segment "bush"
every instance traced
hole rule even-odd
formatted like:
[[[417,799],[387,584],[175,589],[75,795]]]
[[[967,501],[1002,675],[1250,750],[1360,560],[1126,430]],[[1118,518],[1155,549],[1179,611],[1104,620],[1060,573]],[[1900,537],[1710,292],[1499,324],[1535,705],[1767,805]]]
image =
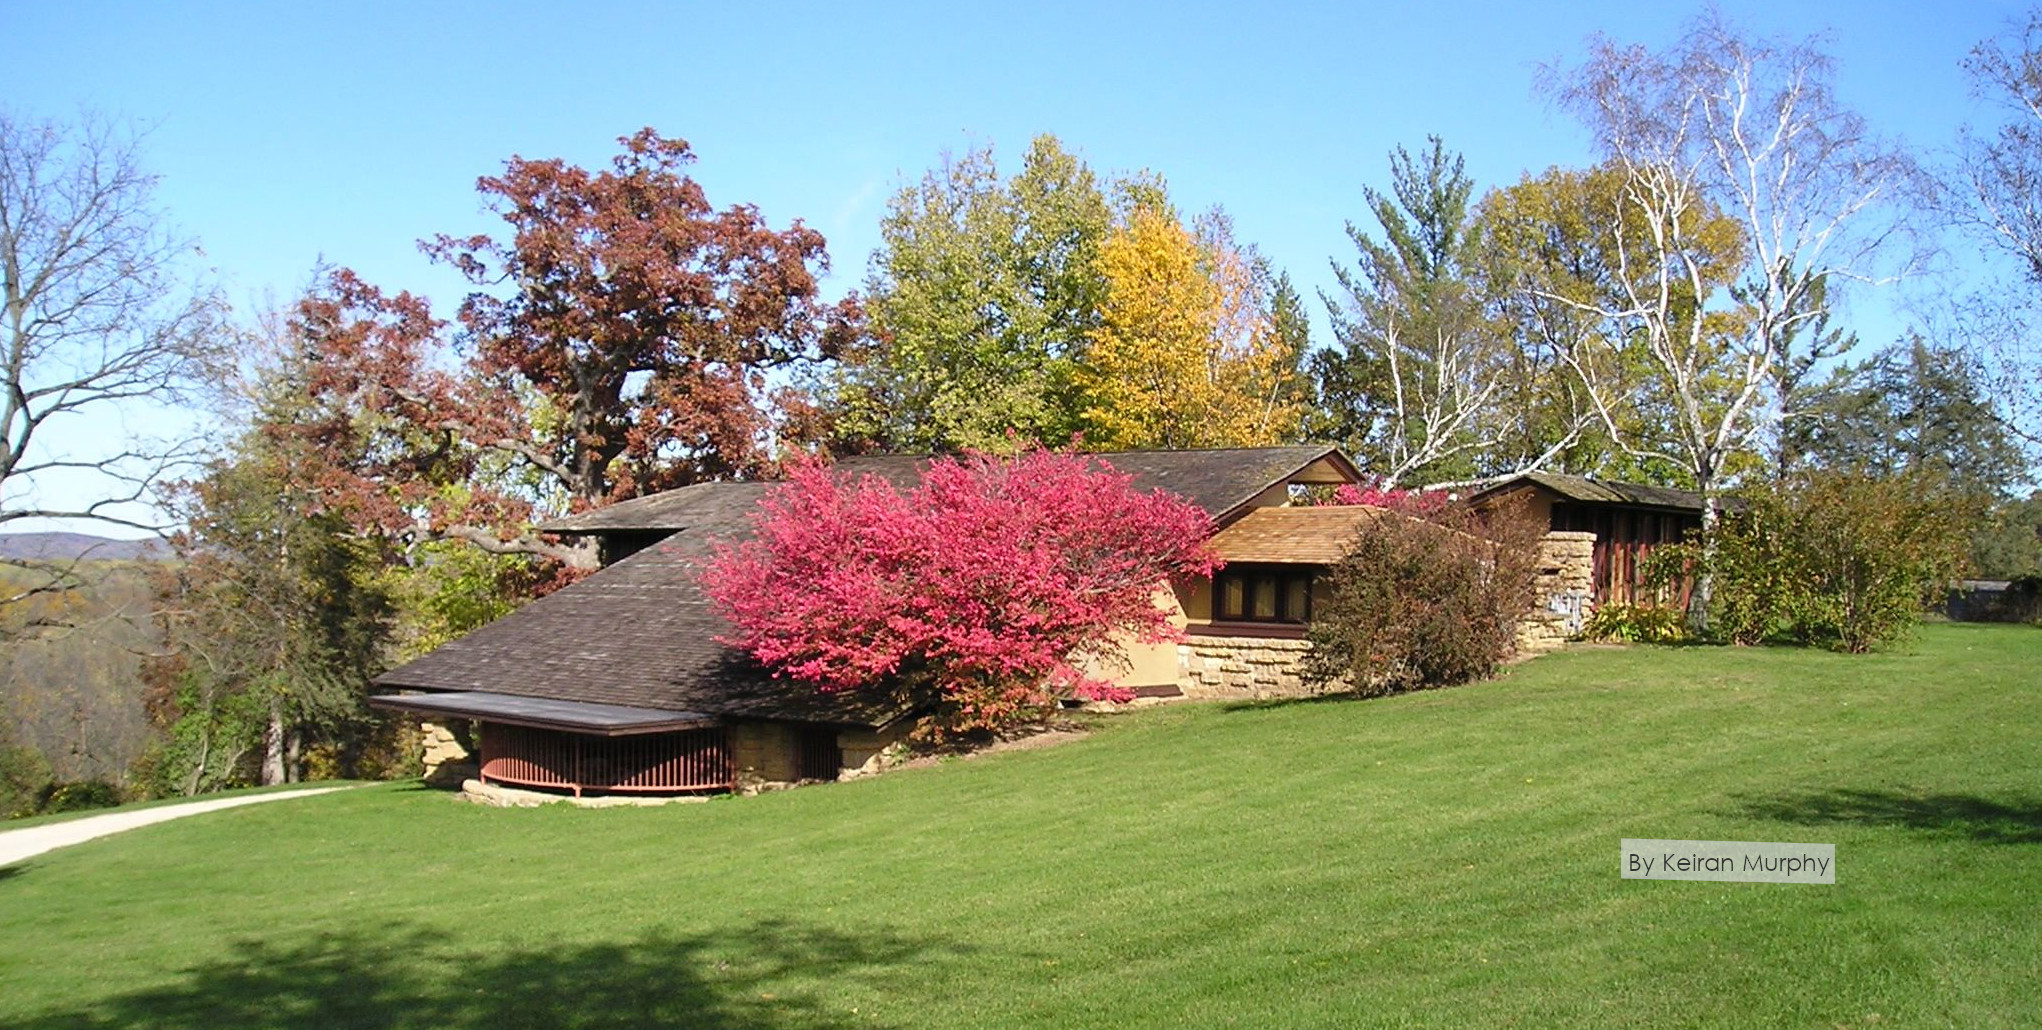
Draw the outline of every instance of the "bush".
[[[1210,524],[1204,512],[1167,493],[1142,491],[1102,461],[1076,454],[1029,449],[1009,459],[978,455],[932,461],[917,485],[903,492],[876,476],[848,482],[821,465],[801,464],[761,502],[752,537],[721,546],[704,570],[704,588],[734,630],[723,642],[742,648],[773,671],[819,690],[901,690],[936,707],[938,736],[996,733],[1045,717],[1063,697],[1131,698],[1079,670],[1079,656],[1111,661],[1123,640],[1153,642],[1177,638],[1167,612],[1153,602],[1157,587],[1174,579],[1209,573],[1213,565],[1204,543]]]
[[[1683,641],[1688,637],[1685,612],[1675,607],[1610,603],[1598,607],[1584,624],[1581,635],[1586,640],[1657,643],[1671,643]]]
[[[1744,510],[1724,519],[1709,566],[1715,579],[1709,622],[1711,635],[1745,645],[1779,638],[1858,654],[1906,634],[1926,607],[1961,570],[1966,546],[1964,504],[1918,476],[1875,478],[1835,471],[1818,471],[1746,491]]]
[[[102,779],[48,784],[40,793],[36,811],[41,814],[68,812],[113,807],[123,803],[120,788]]]
[[[1332,569],[1329,598],[1315,614],[1303,675],[1313,682],[1370,694],[1458,684],[1490,675],[1514,647],[1516,625],[1532,605],[1543,527],[1518,506],[1495,509],[1480,517],[1462,506],[1447,506],[1420,516],[1386,510],[1358,535],[1346,557]]]
[[[39,752],[30,748],[11,745],[0,745],[0,819],[34,815],[41,798],[53,779],[51,767]]]

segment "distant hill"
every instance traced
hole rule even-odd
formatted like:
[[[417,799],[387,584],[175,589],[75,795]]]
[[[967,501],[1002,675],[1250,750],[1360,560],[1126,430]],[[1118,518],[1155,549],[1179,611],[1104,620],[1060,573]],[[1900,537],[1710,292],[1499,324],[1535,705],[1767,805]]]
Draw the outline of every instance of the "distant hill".
[[[116,539],[74,532],[16,532],[0,534],[0,560],[68,561],[82,558],[90,560],[164,560],[172,554],[169,546],[160,539]]]

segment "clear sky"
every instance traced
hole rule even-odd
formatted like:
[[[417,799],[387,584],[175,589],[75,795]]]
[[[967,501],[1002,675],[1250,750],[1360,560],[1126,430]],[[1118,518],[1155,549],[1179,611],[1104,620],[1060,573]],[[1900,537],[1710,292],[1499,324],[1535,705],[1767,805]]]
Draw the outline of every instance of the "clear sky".
[[[1590,161],[1586,134],[1532,93],[1540,63],[1577,60],[1589,33],[1663,46],[1699,7],[1654,3],[1215,4],[608,4],[134,4],[5,1],[0,101],[19,114],[64,118],[86,107],[152,124],[146,159],[163,177],[160,200],[239,304],[296,293],[321,257],[383,286],[424,292],[449,314],[464,286],[416,251],[421,236],[494,230],[472,186],[513,154],[605,163],[619,137],[646,125],[692,142],[700,159],[693,172],[715,205],[754,202],[776,226],[798,217],[828,237],[835,293],[861,281],[887,195],[950,150],[986,141],[1012,160],[1035,132],[1054,132],[1100,171],[1157,170],[1187,211],[1223,203],[1238,231],[1310,293],[1333,282],[1326,262],[1350,254],[1341,223],[1363,217],[1361,188],[1385,183],[1386,150],[1436,133],[1465,154],[1479,190],[1549,166]],[[2021,14],[2017,3],[1854,2],[1723,4],[1737,23],[1763,35],[1824,33],[1839,66],[1839,93],[1881,129],[1924,148],[1943,146],[1976,110],[1957,62]],[[1881,301],[1856,306],[1865,336],[1884,343],[1900,326]]]

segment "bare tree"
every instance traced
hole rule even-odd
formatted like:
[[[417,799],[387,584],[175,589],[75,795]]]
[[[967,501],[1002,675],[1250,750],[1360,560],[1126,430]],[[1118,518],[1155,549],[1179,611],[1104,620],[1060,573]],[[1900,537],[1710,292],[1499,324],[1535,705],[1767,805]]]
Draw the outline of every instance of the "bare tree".
[[[1634,457],[1665,460],[1688,472],[1704,499],[1704,547],[1712,545],[1734,457],[1751,452],[1780,422],[1779,372],[1796,360],[1795,348],[1824,338],[1811,330],[1831,308],[1838,284],[1877,281],[1904,225],[1887,211],[1913,176],[1906,155],[1877,136],[1833,94],[1831,61],[1814,44],[1747,40],[1713,12],[1696,22],[1680,43],[1662,54],[1597,38],[1583,67],[1552,78],[1559,103],[1583,119],[1624,182],[1612,235],[1619,267],[1620,303],[1591,305],[1615,330],[1598,338],[1636,349],[1648,368],[1645,402],[1661,417],[1633,422],[1661,432],[1627,431],[1617,412],[1640,399],[1611,391],[1589,361],[1571,360],[1612,439]],[[1705,573],[1695,593],[1694,620],[1704,619],[1712,587]]]
[[[1954,162],[1946,173],[1938,207],[1964,234],[2013,261],[2019,281],[1991,283],[1953,305],[1948,330],[1969,340],[1983,362],[2004,408],[2009,427],[2030,444],[2042,444],[2042,349],[2031,329],[2042,299],[2042,199],[2042,10],[2037,10],[2007,38],[1984,41],[1964,61],[1975,94],[1992,105],[2000,115],[1996,124],[1984,129],[1967,126],[1960,130]]]
[[[169,234],[153,197],[156,179],[139,165],[136,135],[103,118],[87,117],[72,126],[0,113],[0,395],[0,530],[30,519],[68,520],[161,532],[149,500],[155,484],[196,456],[194,442],[126,440],[95,447],[87,442],[144,409],[176,401],[188,387],[203,381],[224,350],[220,328],[223,306],[215,293],[196,286],[183,275],[194,246]],[[77,584],[74,565],[44,563],[0,597],[0,605]],[[44,501],[59,480],[70,501]]]

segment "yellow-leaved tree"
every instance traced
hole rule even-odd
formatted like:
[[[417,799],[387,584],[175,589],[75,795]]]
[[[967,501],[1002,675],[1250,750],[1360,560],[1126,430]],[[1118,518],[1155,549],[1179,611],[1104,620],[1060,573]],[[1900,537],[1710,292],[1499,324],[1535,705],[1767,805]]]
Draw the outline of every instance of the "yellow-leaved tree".
[[[1229,223],[1217,212],[1189,229],[1161,198],[1151,195],[1136,198],[1100,248],[1097,261],[1105,289],[1100,321],[1078,375],[1086,400],[1087,443],[1105,448],[1262,446],[1298,439],[1304,408],[1299,370],[1302,340],[1295,333],[1281,332],[1270,314],[1266,272],[1255,257],[1233,242]]]

